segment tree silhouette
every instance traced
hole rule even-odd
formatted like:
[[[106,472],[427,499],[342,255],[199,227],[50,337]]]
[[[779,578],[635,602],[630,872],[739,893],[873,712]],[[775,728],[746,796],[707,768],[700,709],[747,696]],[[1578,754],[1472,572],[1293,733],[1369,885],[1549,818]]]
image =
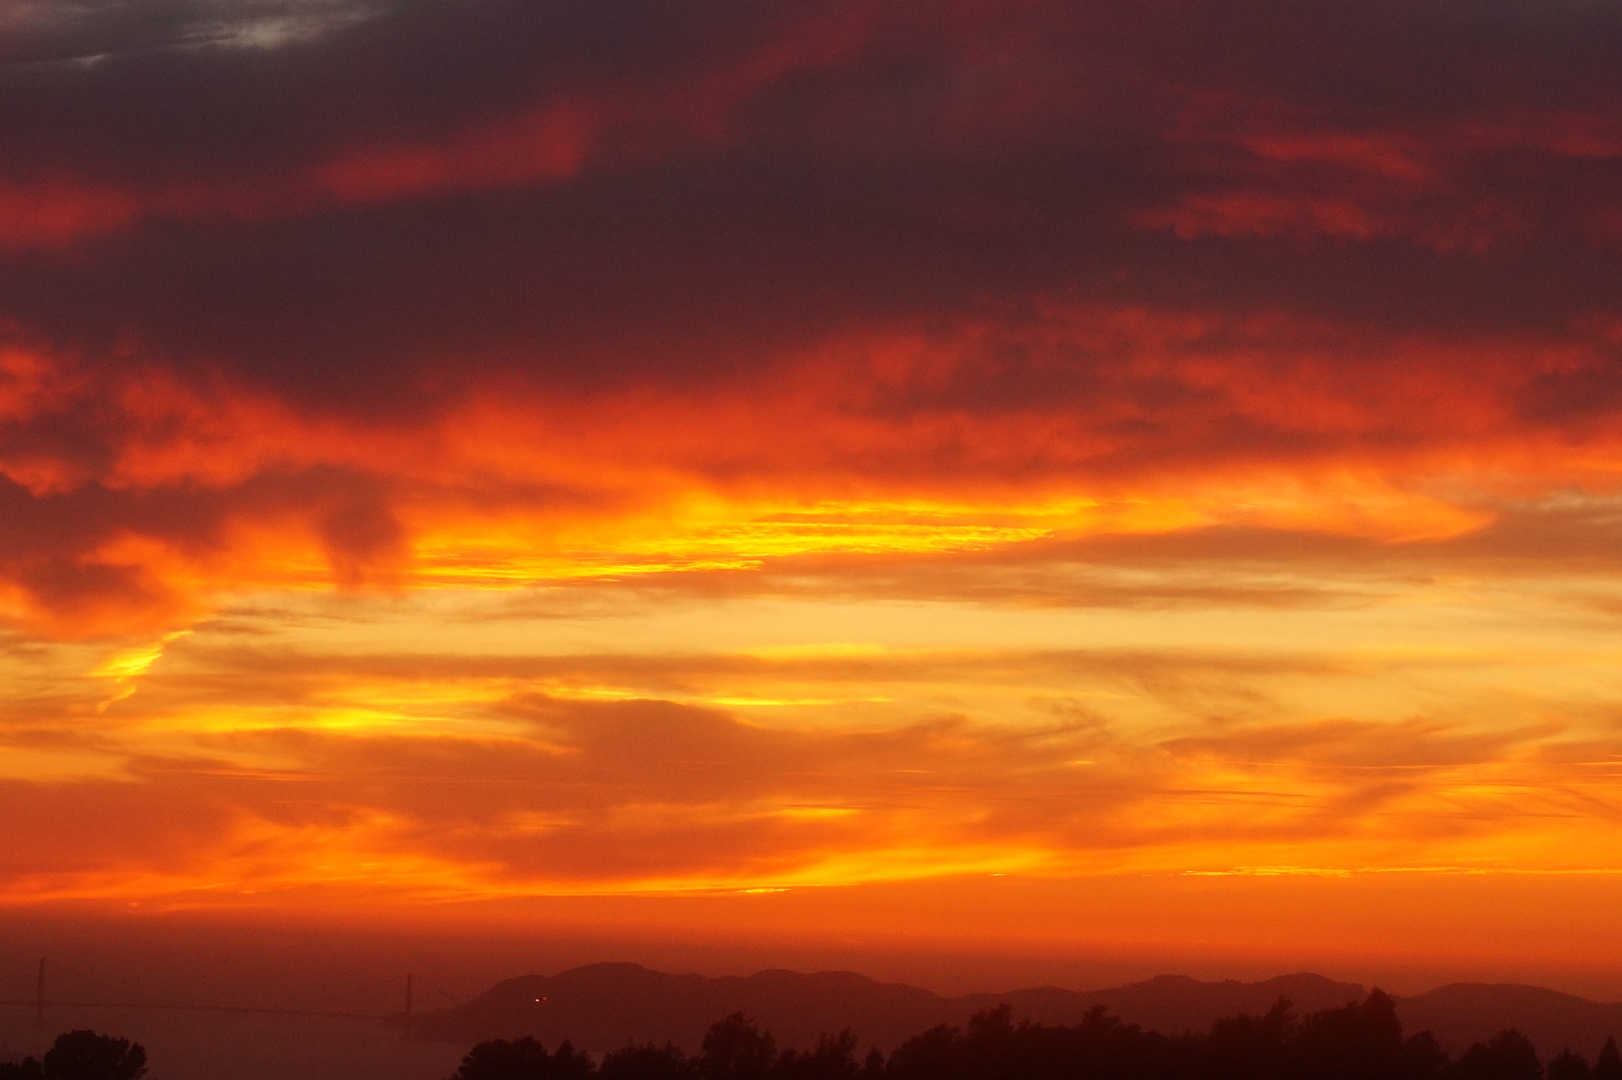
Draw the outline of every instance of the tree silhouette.
[[[887,1080],[959,1080],[964,1074],[962,1057],[958,1050],[959,1028],[947,1025],[939,1025],[907,1040],[892,1053],[887,1063],[886,1074]]]
[[[599,1068],[565,1041],[552,1055],[532,1038],[483,1042],[473,1046],[453,1080],[1546,1080],[1532,1043],[1515,1031],[1503,1031],[1450,1062],[1429,1032],[1405,1037],[1391,997],[1376,989],[1361,1001],[1297,1017],[1283,998],[1263,1015],[1221,1018],[1206,1032],[1173,1037],[1127,1024],[1098,1005],[1074,1025],[1044,1025],[1016,1019],[1007,1004],[975,1014],[963,1028],[943,1024],[906,1040],[887,1057],[875,1048],[858,1065],[855,1033],[823,1034],[812,1049],[778,1051],[773,1035],[743,1013],[733,1013],[709,1027],[698,1053],[689,1057],[676,1045],[632,1044],[606,1055]],[[1547,1080],[1622,1080],[1622,1056],[1610,1040],[1592,1069],[1569,1049],[1550,1061]],[[20,1074],[0,1068],[0,1080],[57,1080],[48,1073]]]
[[[713,1024],[704,1037],[698,1060],[698,1071],[703,1080],[765,1080],[777,1062],[775,1039],[769,1032],[763,1032],[752,1018],[739,1011]]]
[[[543,1076],[549,1058],[544,1046],[532,1037],[526,1037],[515,1040],[490,1040],[478,1043],[465,1055],[454,1080],[529,1080]]]
[[[1546,1070],[1547,1080],[1589,1080],[1589,1068],[1585,1058],[1566,1048],[1548,1063]]]
[[[1289,999],[1281,996],[1266,1014],[1260,1017],[1244,1015],[1217,1020],[1203,1042],[1205,1066],[1201,1073],[1209,1080],[1274,1080],[1292,1075],[1291,1046],[1299,1027]]]
[[[782,1080],[855,1080],[860,1070],[855,1058],[858,1038],[846,1028],[836,1036],[825,1033],[820,1036],[814,1050],[804,1053],[792,1049],[781,1053],[774,1074]]]
[[[1476,1043],[1445,1071],[1447,1080],[1542,1080],[1543,1070],[1534,1047],[1526,1037],[1513,1030],[1505,1030],[1484,1044]]]
[[[553,1053],[547,1074],[548,1080],[585,1080],[593,1075],[594,1066],[590,1058],[586,1053],[575,1050],[570,1042],[566,1040]]]
[[[1619,1051],[1614,1037],[1609,1037],[1589,1073],[1589,1080],[1622,1080],[1622,1055]]]
[[[981,1011],[970,1018],[966,1035],[962,1042],[964,1065],[970,1075],[985,1080],[1010,1080],[1027,1075],[1034,1069],[1033,1057],[1042,1056],[1039,1037],[1032,1038],[1036,1030],[1026,1023],[1016,1027],[1013,1021],[1011,1007],[1005,1004],[990,1010]]]
[[[567,1040],[550,1056],[542,1044],[528,1036],[514,1040],[490,1040],[476,1044],[463,1059],[459,1069],[451,1080],[586,1080],[593,1072],[592,1061],[585,1054],[575,1051]]]
[[[906,1041],[889,1057],[885,1080],[1072,1080],[1077,1077],[1099,1080],[1171,1080],[1191,1076],[1189,1045],[1123,1023],[1100,1007],[1090,1011],[1079,1026],[1065,1027],[1012,1022],[1011,1010],[1005,1006],[973,1016],[966,1034],[951,1026],[939,1026]]]
[[[146,1053],[141,1044],[87,1030],[74,1030],[59,1035],[51,1048],[43,1057],[41,1074],[45,1080],[139,1080],[146,1072]]]
[[[1299,1067],[1309,1076],[1333,1080],[1357,1080],[1370,1077],[1382,1080],[1419,1080],[1436,1075],[1445,1058],[1428,1035],[1404,1040],[1393,1000],[1376,987],[1363,1002],[1310,1014],[1302,1023],[1295,1041]]]
[[[606,1055],[598,1071],[599,1080],[695,1080],[697,1073],[696,1066],[674,1043],[666,1043],[663,1047],[649,1043],[629,1045]]]

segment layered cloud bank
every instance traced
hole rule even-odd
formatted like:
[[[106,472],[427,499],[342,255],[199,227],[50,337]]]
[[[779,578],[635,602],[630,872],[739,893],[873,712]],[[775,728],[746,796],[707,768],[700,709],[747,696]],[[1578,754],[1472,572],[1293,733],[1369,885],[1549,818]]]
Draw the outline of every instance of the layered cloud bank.
[[[516,3],[145,3],[132,0],[0,12],[0,666],[0,808],[26,825],[0,865],[7,896],[32,903],[103,901],[232,906],[798,888],[1001,874],[1076,880],[1135,874],[1609,874],[1621,868],[1617,688],[1622,414],[1622,14],[1607,4]]]

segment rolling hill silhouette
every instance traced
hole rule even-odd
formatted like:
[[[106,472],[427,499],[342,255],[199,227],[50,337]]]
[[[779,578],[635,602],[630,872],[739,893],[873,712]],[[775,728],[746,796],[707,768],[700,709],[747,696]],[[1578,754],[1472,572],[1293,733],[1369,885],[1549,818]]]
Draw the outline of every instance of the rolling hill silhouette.
[[[1508,984],[1459,983],[1447,985],[1410,998],[1397,1000],[1398,1014],[1407,1030],[1430,1030],[1451,1054],[1506,1028],[1520,1030],[1548,1058],[1566,1046],[1592,1060],[1609,1035],[1622,1040],[1622,1003],[1601,1003],[1540,987]]]
[[[1361,998],[1364,988],[1303,973],[1255,983],[1206,983],[1182,976],[1165,976],[1108,990],[1081,992],[1049,987],[949,998],[916,987],[878,981],[851,972],[798,973],[773,969],[745,977],[710,978],[657,972],[632,964],[593,964],[550,976],[530,975],[503,981],[473,1000],[452,1010],[418,1016],[414,1029],[422,1037],[466,1042],[531,1034],[547,1043],[567,1038],[585,1049],[610,1049],[632,1041],[673,1042],[692,1050],[713,1021],[738,1010],[752,1015],[785,1046],[811,1046],[822,1032],[851,1028],[867,1043],[889,1048],[933,1025],[964,1022],[972,1013],[1008,1002],[1017,1016],[1051,1024],[1074,1024],[1100,1003],[1133,1024],[1174,1033],[1202,1028],[1219,1016],[1264,1011],[1282,994],[1304,1011],[1333,1007]]]
[[[1205,982],[1182,976],[1166,976],[1102,990],[1078,991],[1047,987],[946,997],[909,985],[880,982],[852,972],[799,973],[777,970],[720,978],[662,973],[629,963],[602,963],[571,969],[553,976],[531,975],[505,980],[460,1007],[417,1016],[413,1030],[422,1038],[466,1043],[531,1035],[552,1046],[566,1038],[585,1050],[609,1050],[633,1041],[671,1042],[694,1051],[710,1023],[737,1010],[752,1015],[785,1046],[811,1047],[819,1034],[850,1028],[863,1042],[890,1050],[909,1037],[940,1023],[962,1024],[972,1014],[1007,1002],[1017,1017],[1047,1024],[1074,1024],[1099,1004],[1128,1022],[1170,1034],[1207,1029],[1219,1017],[1263,1013],[1281,996],[1290,998],[1298,1015],[1361,1000],[1367,988],[1305,973],[1252,982]],[[1622,1004],[1603,1004],[1539,987],[1454,983],[1396,1003],[1406,1031],[1430,1030],[1452,1054],[1509,1026],[1527,1035],[1547,1058],[1567,1046],[1592,1058],[1609,1034],[1622,1034]]]

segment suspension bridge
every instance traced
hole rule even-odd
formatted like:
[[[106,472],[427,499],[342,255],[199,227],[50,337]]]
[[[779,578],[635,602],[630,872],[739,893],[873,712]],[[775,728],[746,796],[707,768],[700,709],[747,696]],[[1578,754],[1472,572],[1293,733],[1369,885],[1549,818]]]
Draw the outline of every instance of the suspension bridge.
[[[22,975],[34,975],[32,997],[0,998],[0,1007],[33,1007],[36,1024],[45,1027],[52,1008],[79,1008],[266,1015],[363,1020],[378,1022],[391,1021],[402,1027],[405,1041],[413,1036],[415,978],[411,972],[371,985],[345,990],[302,1005],[284,1006],[133,1000],[112,986],[59,963],[49,964],[42,958],[7,973],[8,981]],[[402,1010],[387,1012],[338,1007],[343,1001],[403,989]],[[92,994],[49,992],[48,976],[67,976],[67,983],[91,989]]]

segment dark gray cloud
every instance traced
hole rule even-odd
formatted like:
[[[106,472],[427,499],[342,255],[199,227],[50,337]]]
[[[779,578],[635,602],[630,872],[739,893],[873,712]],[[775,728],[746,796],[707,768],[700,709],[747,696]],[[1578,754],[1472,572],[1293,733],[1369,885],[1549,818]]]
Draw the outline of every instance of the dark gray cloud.
[[[124,188],[153,204],[122,230],[75,244],[72,255],[12,254],[0,279],[0,309],[37,333],[100,353],[129,342],[169,363],[214,365],[331,407],[362,408],[505,364],[551,380],[690,379],[759,365],[840,327],[1010,315],[1006,304],[1070,289],[1095,302],[1267,310],[1396,330],[1566,335],[1573,317],[1605,307],[1619,249],[1583,242],[1571,215],[1614,206],[1616,155],[1571,153],[1533,138],[1458,146],[1433,178],[1370,182],[1346,159],[1265,160],[1248,140],[1279,132],[1468,141],[1471,133],[1555,111],[1614,126],[1622,90],[1607,51],[1622,35],[1612,8],[1451,5],[1114,5],[755,6],[720,2],[567,4],[487,1],[402,4],[310,41],[273,50],[120,50],[177,33],[227,6],[104,4],[57,23],[97,25],[110,59],[93,65],[13,65],[0,72],[6,175]],[[348,205],[301,193],[308,171],[367,149],[445,145],[551,102],[574,102],[595,116],[583,170],[562,180],[478,179]],[[1190,197],[1223,199],[1235,193],[1300,203],[1346,202],[1392,220],[1364,242],[1305,224],[1286,237],[1239,233],[1188,240],[1130,222]],[[1514,226],[1471,225],[1516,245],[1491,259],[1434,248],[1451,208],[1505,204]],[[1079,358],[1045,379],[1084,387],[1105,358]],[[1041,394],[1041,383],[1014,374],[997,393]],[[993,408],[981,386],[957,389]]]

